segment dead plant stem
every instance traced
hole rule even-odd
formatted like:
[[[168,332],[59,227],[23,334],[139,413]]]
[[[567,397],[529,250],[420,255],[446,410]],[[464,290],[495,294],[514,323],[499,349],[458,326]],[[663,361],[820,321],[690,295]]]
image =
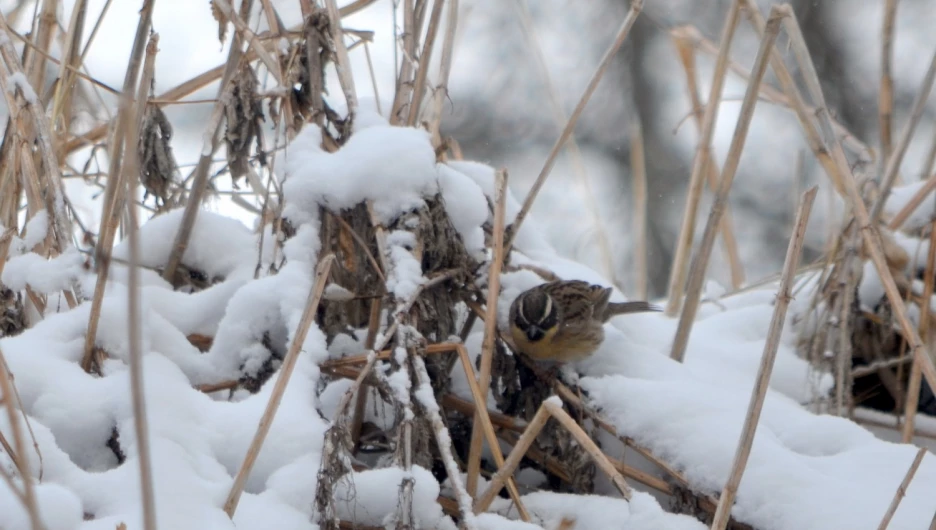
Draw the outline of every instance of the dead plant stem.
[[[807,224],[818,188],[814,186],[803,194],[795,218],[795,229],[789,244],[772,317],[763,354],[740,438],[728,480],[722,491],[711,527],[714,530],[723,530],[727,526],[732,505],[751,451],[766,394],[786,317],[787,309],[792,297],[791,289],[795,278],[795,272],[801,256]],[[772,24],[774,28],[779,29],[779,16],[784,16],[779,12],[772,10],[768,23],[768,35]],[[770,50],[762,46],[761,50]]]

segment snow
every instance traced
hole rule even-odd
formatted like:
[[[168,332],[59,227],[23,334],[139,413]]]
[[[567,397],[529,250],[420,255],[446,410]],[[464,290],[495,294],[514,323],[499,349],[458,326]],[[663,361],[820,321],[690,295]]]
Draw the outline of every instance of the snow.
[[[314,203],[324,205],[335,211],[353,206],[365,200],[372,200],[378,222],[388,224],[401,213],[424,205],[423,196],[437,190],[435,155],[427,132],[413,128],[399,128],[377,125],[357,131],[338,152],[328,153],[321,149],[321,131],[314,126],[308,126],[293,140],[285,152],[284,193],[292,198],[293,208],[287,206],[285,216],[290,217],[295,208],[307,208]],[[284,167],[277,161],[277,167]]]
[[[31,105],[36,105],[39,100],[35,91],[27,79],[25,73],[21,72],[14,72],[9,77],[9,82],[8,89],[12,94],[18,87],[27,103]]]
[[[48,214],[46,210],[41,210],[35,213],[25,227],[25,236],[23,241],[26,251],[31,250],[45,239],[48,231]]]
[[[887,217],[892,217],[898,213],[926,184],[925,180],[911,182],[903,185],[893,187],[885,203],[883,211]],[[934,211],[934,205],[931,191],[924,198],[922,203],[912,212],[903,225],[903,228],[909,230],[916,230],[931,222]]]
[[[83,272],[83,265],[84,259],[77,250],[70,249],[55,258],[48,260],[36,253],[28,253],[14,257],[7,262],[0,277],[0,281],[13,290],[24,290],[27,285],[38,293],[47,294],[70,288]]]
[[[390,268],[387,280],[387,287],[400,300],[408,300],[413,298],[422,284],[426,282],[422,274],[422,267],[419,261],[413,256],[412,252],[416,244],[415,235],[411,232],[399,230],[389,233],[387,239]]]
[[[339,517],[344,520],[352,520],[364,525],[381,526],[396,514],[400,499],[401,482],[408,479],[413,480],[413,510],[418,526],[425,528],[437,528],[441,530],[456,530],[456,526],[448,517],[443,514],[441,508],[435,501],[439,494],[440,486],[429,471],[419,466],[413,466],[409,473],[399,468],[386,468],[355,472],[337,482],[336,501]]]
[[[481,227],[488,217],[488,206],[486,197],[480,186],[472,179],[444,164],[438,164],[439,181],[446,210],[455,228],[461,236],[467,250],[476,258],[483,257],[484,251],[484,233]]]
[[[267,272],[273,247],[260,248],[259,235],[231,217],[200,211],[182,261],[187,267],[204,272],[213,284],[197,292],[174,291],[157,273],[168,257],[183,214],[180,209],[158,216],[141,226],[143,361],[159,526],[164,528],[315,529],[314,500],[325,434],[350,381],[322,382],[319,365],[326,359],[363,351],[362,329],[327,346],[323,331],[313,325],[306,337],[280,407],[250,475],[232,524],[221,508],[281,372],[277,371],[256,392],[203,394],[192,386],[255,376],[268,366],[277,367],[293,340],[308,299],[320,251],[318,207],[347,208],[371,200],[380,222],[391,223],[441,192],[458,233],[477,257],[484,257],[482,224],[489,222],[494,168],[472,162],[437,163],[426,132],[389,126],[375,119],[333,154],[318,147],[318,129],[309,125],[285,151],[284,208],[297,231],[282,248],[286,261],[274,275]],[[691,335],[685,363],[673,362],[668,355],[677,322],[657,312],[615,317],[606,327],[606,341],[593,356],[574,365],[588,398],[618,429],[682,472],[694,490],[716,496],[728,476],[773,310],[776,284],[729,296],[713,283]],[[47,316],[21,335],[0,340],[43,458],[39,500],[51,529],[139,528],[141,519],[137,451],[127,366],[126,265],[115,260],[102,305],[97,343],[108,355],[98,377],[80,369],[90,304]],[[807,307],[809,287],[793,301],[752,451],[732,515],[763,530],[876,527],[915,454],[915,447],[887,442],[847,419],[811,413],[808,405],[831,390],[831,376],[817,373],[796,353],[793,319]],[[492,512],[475,518],[478,529],[553,529],[564,518],[583,528],[696,530],[706,527],[691,517],[671,514],[635,480],[635,492],[629,503],[600,485],[601,495],[586,496],[536,491],[522,497],[535,520],[521,524],[509,499],[495,499]],[[354,472],[336,481],[337,510],[343,520],[382,526],[396,517],[403,481],[413,480],[414,516],[423,528],[456,528],[436,501],[442,488],[427,469],[387,467]],[[12,288],[50,293],[79,284],[84,292],[92,291],[95,279],[76,250],[50,260],[27,251],[43,231],[42,216],[32,218],[21,251],[9,260],[0,279]],[[521,230],[511,264],[543,267],[562,277],[612,285],[592,268],[558,256],[530,217]],[[412,252],[417,242],[409,230],[389,231],[387,286],[400,302],[411,298],[426,280]],[[936,464],[930,455],[923,462],[890,528],[926,528],[935,510]],[[415,388],[407,370],[396,370],[385,379],[409,419],[412,395],[428,411],[438,410],[431,388],[422,382]],[[510,304],[520,292],[544,281],[532,271],[505,270],[497,309],[502,326]],[[28,524],[16,499],[1,486],[0,509],[14,529]],[[367,406],[364,419],[387,429],[397,420],[390,405]],[[473,359],[479,355],[484,329],[479,321],[464,343]],[[457,362],[451,386],[460,397],[471,399],[465,376]],[[207,353],[201,353],[185,338],[195,332],[215,339]],[[347,300],[349,290],[330,286],[326,297]],[[116,430],[124,462],[106,444]],[[39,460],[32,449],[25,454],[34,476],[39,473]],[[542,482],[542,474],[524,470],[522,484]],[[508,218],[519,212],[519,202],[507,195]],[[113,251],[119,261],[128,258],[126,242]],[[0,413],[0,432],[9,433],[6,415]],[[663,476],[652,464],[640,463],[641,469]],[[9,456],[0,452],[0,466],[10,467]],[[615,289],[612,300],[626,300],[625,293]],[[403,360],[408,353],[400,346],[393,354]],[[374,372],[384,375],[388,363],[379,363]]]

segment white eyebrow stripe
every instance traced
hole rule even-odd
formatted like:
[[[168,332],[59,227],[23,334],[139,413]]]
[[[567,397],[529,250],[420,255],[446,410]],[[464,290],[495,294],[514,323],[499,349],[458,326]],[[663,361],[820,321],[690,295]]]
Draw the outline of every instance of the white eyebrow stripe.
[[[553,303],[552,301],[552,297],[547,295],[546,298],[546,304],[542,315],[538,322],[542,323],[544,321],[548,318],[551,313]]]
[[[517,314],[523,322],[529,324],[529,322],[526,317],[524,313],[524,296],[520,295],[522,296],[518,299],[518,307]]]

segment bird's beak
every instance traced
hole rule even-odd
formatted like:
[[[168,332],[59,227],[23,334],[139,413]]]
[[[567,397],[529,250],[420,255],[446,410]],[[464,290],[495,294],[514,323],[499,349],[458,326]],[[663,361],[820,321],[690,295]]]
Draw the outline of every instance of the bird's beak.
[[[531,341],[536,341],[541,339],[544,335],[544,331],[534,325],[529,327],[526,331],[527,338]]]

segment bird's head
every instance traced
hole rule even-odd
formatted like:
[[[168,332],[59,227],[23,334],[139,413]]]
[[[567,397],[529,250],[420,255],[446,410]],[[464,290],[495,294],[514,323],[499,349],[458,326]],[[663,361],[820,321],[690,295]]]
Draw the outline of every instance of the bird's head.
[[[534,288],[521,294],[514,303],[517,305],[513,324],[523,332],[529,341],[534,342],[540,340],[552,329],[558,325],[558,309],[552,297],[541,289]]]

